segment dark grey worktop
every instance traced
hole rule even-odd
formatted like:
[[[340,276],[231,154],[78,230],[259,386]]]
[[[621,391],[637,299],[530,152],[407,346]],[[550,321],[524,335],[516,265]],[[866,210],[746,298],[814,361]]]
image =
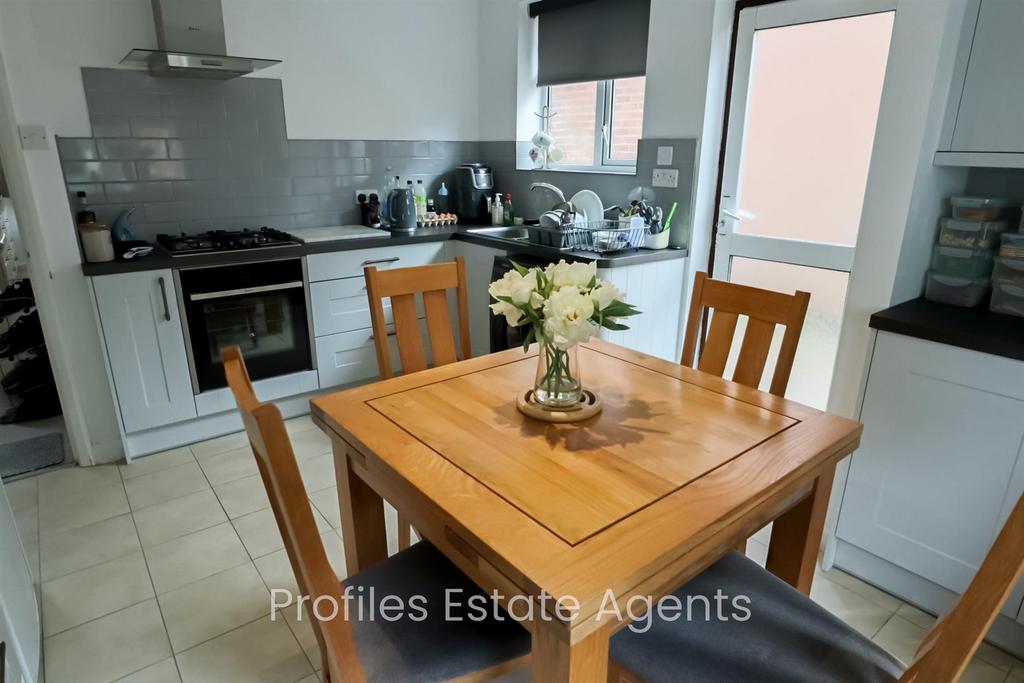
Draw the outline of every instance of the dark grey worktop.
[[[678,249],[650,250],[632,250],[603,255],[578,251],[565,251],[526,242],[467,232],[467,227],[423,229],[410,234],[382,232],[381,237],[376,237],[319,242],[294,246],[211,253],[190,256],[174,257],[158,245],[153,253],[140,259],[102,263],[83,263],[83,275],[94,276],[162,269],[179,269],[280,259],[284,257],[402,245],[420,242],[430,242],[457,239],[507,251],[511,254],[526,254],[555,261],[562,259],[569,261],[596,261],[599,268],[609,268],[683,258],[687,256],[687,251]]]
[[[1019,360],[1024,360],[1024,318],[994,313],[984,308],[971,309],[932,302],[919,297],[871,315],[870,327],[880,330]]]

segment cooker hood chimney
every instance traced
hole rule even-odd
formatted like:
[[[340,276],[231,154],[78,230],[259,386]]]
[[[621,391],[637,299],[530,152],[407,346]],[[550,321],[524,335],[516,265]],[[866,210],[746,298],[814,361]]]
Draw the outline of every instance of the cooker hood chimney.
[[[227,56],[221,0],[152,0],[158,46],[158,50],[133,49],[120,63],[146,66],[153,76],[212,79],[228,79],[245,75],[264,68],[278,64],[280,60],[261,59]]]

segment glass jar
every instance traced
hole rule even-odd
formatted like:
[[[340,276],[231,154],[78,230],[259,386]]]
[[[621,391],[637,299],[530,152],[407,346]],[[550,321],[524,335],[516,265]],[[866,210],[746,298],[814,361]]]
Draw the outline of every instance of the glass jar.
[[[538,363],[534,388],[534,400],[539,404],[552,408],[562,409],[574,407],[580,402],[582,395],[582,387],[578,362],[577,345],[564,350],[542,339],[539,345]]]

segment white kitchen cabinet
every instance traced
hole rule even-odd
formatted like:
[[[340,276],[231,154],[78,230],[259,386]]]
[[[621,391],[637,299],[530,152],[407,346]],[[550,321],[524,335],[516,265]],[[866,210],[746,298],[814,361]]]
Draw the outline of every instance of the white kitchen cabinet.
[[[170,270],[158,270],[93,277],[93,287],[110,371],[125,433],[132,433],[196,417],[197,413],[186,352],[185,341],[174,289],[174,279]]]
[[[1007,152],[1024,153],[1024,128],[1021,124],[1021,113],[1024,108],[1024,3],[1019,0],[981,0],[952,140],[952,150],[974,152]]]
[[[625,300],[639,309],[642,314],[622,320],[631,329],[623,331],[601,330],[600,337],[608,341],[661,358],[678,362],[680,355],[680,343],[683,321],[681,315],[686,259],[673,259],[634,265],[598,270],[599,277],[610,281],[625,294]]]
[[[470,332],[472,355],[477,356],[490,354],[490,324],[491,312],[489,306],[492,302],[487,290],[492,278],[494,260],[496,256],[505,256],[507,251],[462,241],[456,241],[452,243],[456,255],[465,258],[467,271],[467,298],[469,310]]]
[[[870,369],[861,416],[865,429],[860,449],[852,457],[837,528],[839,546],[836,564],[934,612],[940,612],[969,585],[1011,509],[1024,491],[1024,362],[879,331]],[[1019,586],[1004,606],[1003,614],[1014,621],[1021,616],[1022,591]],[[899,585],[888,585],[889,577],[899,576]]]
[[[363,277],[363,268],[373,265],[379,269],[408,267],[423,265],[440,261],[445,250],[444,241],[407,244],[369,249],[313,254],[307,256],[307,273],[309,282],[314,282],[353,277]]]

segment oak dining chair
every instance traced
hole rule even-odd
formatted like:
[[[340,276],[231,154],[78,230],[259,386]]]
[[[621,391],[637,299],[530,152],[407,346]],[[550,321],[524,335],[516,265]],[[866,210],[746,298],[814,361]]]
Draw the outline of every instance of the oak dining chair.
[[[733,551],[673,594],[684,605],[711,600],[718,590],[728,597],[746,596],[750,616],[746,621],[705,619],[667,621],[652,609],[653,622],[645,634],[623,630],[611,639],[612,680],[620,683],[676,681],[744,681],[749,680],[838,681],[853,683],[954,683],[964,673],[1002,606],[1024,574],[1024,497],[1020,498],[971,583],[952,610],[938,620],[917,650],[909,669],[876,644],[743,555]]]
[[[810,293],[799,291],[790,295],[709,278],[705,272],[698,272],[695,278],[681,361],[683,365],[697,369],[722,377],[726,371],[740,315],[748,318],[732,381],[758,389],[762,379],[777,324],[786,327],[769,390],[773,395],[784,396],[788,385],[810,298]],[[698,359],[699,334],[704,313],[709,310],[713,311],[706,339]]]
[[[455,289],[461,359],[468,359],[471,354],[468,307],[467,276],[465,260],[457,256],[453,262],[380,271],[374,266],[367,267],[364,272],[372,322],[374,343],[381,379],[393,377],[389,336],[395,336],[403,373],[407,374],[424,370],[429,367],[421,329],[416,294],[422,297],[432,365],[436,367],[457,361],[456,342],[452,326],[447,290]],[[398,524],[398,545],[401,550],[409,547],[411,540],[411,526],[399,511]],[[390,299],[394,330],[392,334],[388,332],[383,299]]]
[[[514,621],[489,618],[481,622],[445,619],[445,591],[458,590],[466,597],[484,594],[432,544],[424,541],[340,581],[330,565],[313,516],[282,415],[275,405],[257,400],[240,349],[236,345],[220,351],[230,389],[234,395],[301,595],[310,598],[304,601],[305,615],[310,621],[321,652],[325,680],[333,683],[413,681],[486,681],[509,673],[529,664],[530,634]],[[393,622],[381,617],[385,597],[393,605],[423,605],[425,616],[413,609]],[[330,614],[336,604],[342,608],[332,618],[316,619],[315,609]],[[354,605],[346,595],[372,601],[374,605]]]
[[[784,398],[788,386],[810,298],[810,293],[799,291],[791,295],[709,278],[705,272],[698,272],[695,277],[681,363],[723,378],[734,343],[740,316],[747,316],[747,323],[735,368],[731,380],[756,389],[760,387],[777,325],[785,325],[785,331],[770,385],[770,393]],[[701,323],[707,311],[713,311],[710,327],[698,360]],[[741,541],[735,548],[742,553],[746,551],[746,541]]]

